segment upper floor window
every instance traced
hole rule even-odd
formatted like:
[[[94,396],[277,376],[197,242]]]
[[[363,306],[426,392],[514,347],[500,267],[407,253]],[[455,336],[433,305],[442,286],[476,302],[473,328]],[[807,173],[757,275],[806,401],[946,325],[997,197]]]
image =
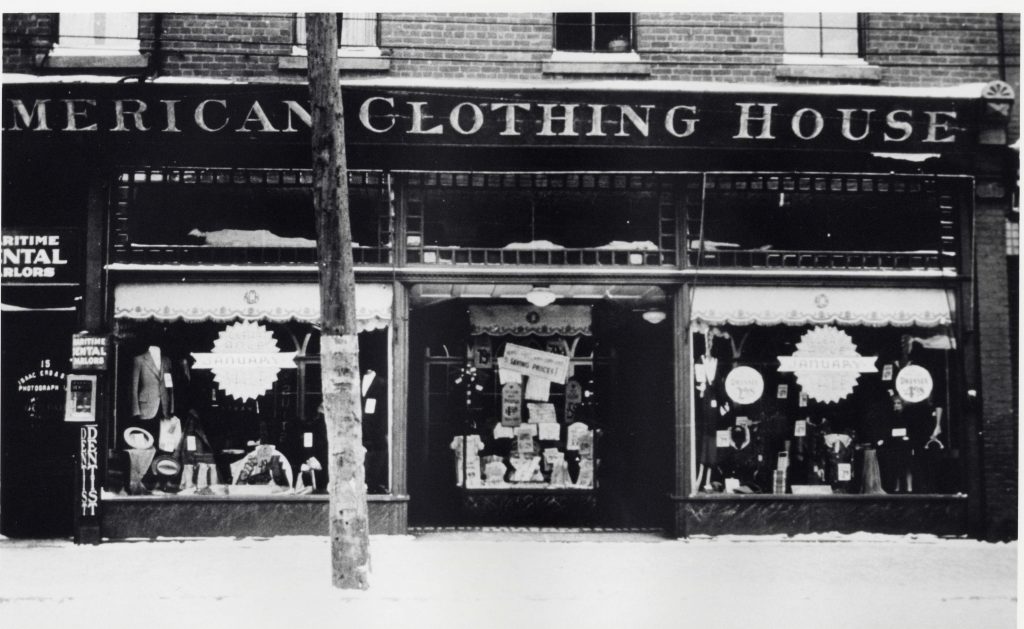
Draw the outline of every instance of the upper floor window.
[[[60,54],[95,54],[98,49],[104,54],[116,54],[122,52],[126,54],[139,53],[138,13],[61,13],[59,17],[59,26],[58,47],[54,50]]]
[[[607,52],[631,52],[634,48],[634,32],[633,17],[631,13],[554,13],[555,27],[554,46],[557,51],[602,53]]]
[[[861,55],[860,38],[860,21],[858,13],[783,13],[785,63],[847,63],[859,61]]]
[[[376,13],[344,13],[338,15],[339,49],[352,48],[372,48],[378,46],[378,19]],[[304,13],[296,13],[294,24],[294,46],[303,47],[307,46],[306,22]]]

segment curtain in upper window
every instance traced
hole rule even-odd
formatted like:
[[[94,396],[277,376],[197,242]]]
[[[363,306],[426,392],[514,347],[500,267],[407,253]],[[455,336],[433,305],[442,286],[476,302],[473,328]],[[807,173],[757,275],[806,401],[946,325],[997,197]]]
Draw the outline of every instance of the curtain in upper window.
[[[377,38],[377,13],[345,13],[339,15],[339,47],[374,47],[378,45]],[[305,13],[295,13],[295,45],[304,47],[307,43]]]
[[[59,19],[59,42],[61,46],[82,48],[87,47],[119,48],[138,50],[138,13],[61,13]]]

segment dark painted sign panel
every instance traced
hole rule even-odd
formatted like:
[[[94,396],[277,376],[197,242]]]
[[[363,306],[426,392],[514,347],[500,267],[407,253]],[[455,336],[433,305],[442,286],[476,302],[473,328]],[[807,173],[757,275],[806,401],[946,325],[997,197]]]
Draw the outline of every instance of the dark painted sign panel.
[[[976,144],[976,101],[968,99],[908,97],[885,94],[850,94],[743,92],[520,89],[385,88],[343,87],[347,143],[354,145],[381,145],[549,147],[690,148],[922,151],[963,150]],[[307,144],[310,130],[308,89],[300,85],[196,85],[6,84],[3,101],[3,136],[103,138],[106,142],[247,142]]]

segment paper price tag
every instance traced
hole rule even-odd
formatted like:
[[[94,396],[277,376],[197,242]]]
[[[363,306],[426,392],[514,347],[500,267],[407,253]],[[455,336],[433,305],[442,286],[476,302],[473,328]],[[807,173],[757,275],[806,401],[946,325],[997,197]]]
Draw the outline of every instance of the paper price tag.
[[[799,437],[806,437],[806,432],[807,424],[806,420],[797,420],[794,425],[794,436]]]
[[[808,403],[808,396],[805,392],[801,391],[799,395],[799,407],[807,407]]]
[[[166,388],[173,388],[173,382],[171,374],[166,372],[163,374],[164,380],[164,384]]]
[[[731,435],[731,431],[727,430],[720,430],[716,432],[716,447],[728,447],[732,445]]]
[[[313,448],[313,433],[309,432],[303,432],[303,448]]]
[[[883,368],[881,379],[883,381],[891,381],[893,378],[893,368],[892,364],[886,364]]]
[[[891,432],[891,437],[906,437],[908,433],[907,432],[907,428],[903,427],[899,428],[893,428]]]
[[[850,463],[840,463],[837,465],[838,481],[850,481],[852,478],[852,467]]]
[[[784,399],[788,398],[788,384],[779,384],[777,388],[777,399]]]
[[[365,414],[374,414],[376,409],[376,398],[367,398],[365,402],[364,411]]]
[[[191,452],[195,451],[197,449],[196,438],[194,435],[187,435],[186,438],[186,449]]]

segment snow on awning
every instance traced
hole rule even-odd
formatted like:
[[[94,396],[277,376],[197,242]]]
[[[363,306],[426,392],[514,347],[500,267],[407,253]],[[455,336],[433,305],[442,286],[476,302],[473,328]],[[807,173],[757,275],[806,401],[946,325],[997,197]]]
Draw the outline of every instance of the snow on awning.
[[[209,320],[222,321],[245,319],[280,321],[297,320],[318,323],[320,319],[320,303],[318,284],[280,283],[206,283],[199,284],[155,283],[139,284],[127,283],[118,285],[114,292],[114,314],[115,318],[199,321]],[[391,321],[392,289],[388,284],[357,284],[356,289],[356,307],[359,332],[387,327]]]
[[[551,305],[543,308],[524,305],[471,305],[469,309],[471,335],[487,334],[493,336],[527,336],[531,335],[546,336],[563,335],[561,336],[591,335],[592,318],[591,307],[586,305]]]
[[[949,325],[951,321],[951,301],[944,289],[893,288],[889,289],[857,288],[785,287],[697,287],[694,292],[691,310],[691,320],[712,325],[730,324],[735,325],[793,325],[828,324],[908,327],[912,326],[929,327]]]

